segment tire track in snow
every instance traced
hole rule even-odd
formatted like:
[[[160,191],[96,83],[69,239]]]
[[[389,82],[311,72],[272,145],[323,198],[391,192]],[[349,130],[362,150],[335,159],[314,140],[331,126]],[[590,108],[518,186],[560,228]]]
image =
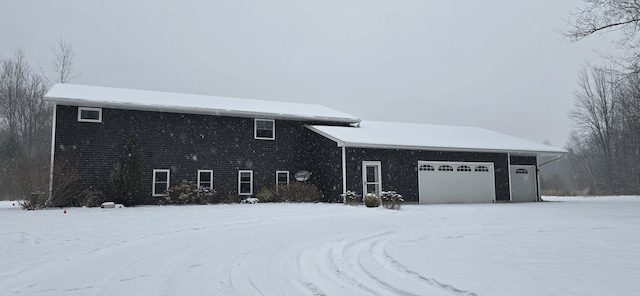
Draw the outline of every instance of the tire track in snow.
[[[384,245],[378,245],[373,248],[372,253],[378,261],[385,265],[388,269],[400,274],[402,274],[417,281],[425,283],[439,288],[454,295],[469,296],[478,296],[475,293],[459,289],[451,285],[442,283],[433,278],[429,278],[422,275],[417,272],[411,270],[392,257],[386,250],[386,244]]]

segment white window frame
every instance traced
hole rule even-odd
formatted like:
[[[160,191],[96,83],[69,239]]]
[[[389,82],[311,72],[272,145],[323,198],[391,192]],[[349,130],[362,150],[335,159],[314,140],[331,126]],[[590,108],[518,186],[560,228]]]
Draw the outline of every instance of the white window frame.
[[[275,120],[271,119],[254,119],[254,139],[265,140],[275,140],[276,134],[276,127]],[[257,128],[258,122],[269,122],[271,123],[273,128],[271,137],[259,137],[258,134],[258,130]]]
[[[362,164],[362,171],[363,193],[363,198],[368,193],[367,190],[367,185],[372,184],[376,184],[377,186],[378,192],[374,192],[379,196],[382,190],[382,182],[381,165],[381,161],[363,161]],[[378,181],[376,182],[367,182],[367,173],[366,168],[369,166],[373,166],[377,167],[377,175],[376,177]]]
[[[238,173],[238,195],[253,195],[253,170],[239,170]],[[242,181],[242,174],[245,173],[249,173],[250,175],[250,192],[242,192],[241,190],[243,182]]]
[[[289,186],[290,180],[290,175],[289,171],[276,171],[275,177],[275,181],[276,189],[280,186],[279,182],[279,178],[278,178],[280,174],[286,174],[286,186]]]
[[[102,108],[84,107],[78,107],[78,122],[82,122],[101,123],[102,121]],[[82,118],[82,111],[97,111],[98,113],[98,119],[90,119]]]
[[[200,189],[202,188],[201,183],[202,182],[201,175],[203,173],[208,173],[210,176],[210,184],[211,184],[209,188],[213,189],[214,187],[214,181],[213,174],[213,170],[198,170],[197,173],[197,185],[198,189]]]
[[[153,172],[152,194],[152,196],[163,196],[164,191],[169,188],[170,180],[170,170],[168,169],[154,169]],[[158,193],[157,190],[156,185],[160,183],[161,185],[161,183],[156,181],[156,174],[158,173],[166,173],[167,176],[166,187]]]

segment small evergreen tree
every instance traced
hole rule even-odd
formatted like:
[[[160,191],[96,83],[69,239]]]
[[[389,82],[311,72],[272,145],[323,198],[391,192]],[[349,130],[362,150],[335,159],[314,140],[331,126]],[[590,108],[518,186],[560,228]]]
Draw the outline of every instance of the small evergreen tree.
[[[137,142],[135,136],[131,135],[125,149],[125,154],[115,166],[111,176],[114,196],[114,201],[128,206],[139,204],[139,199],[141,192],[141,172],[139,163]]]

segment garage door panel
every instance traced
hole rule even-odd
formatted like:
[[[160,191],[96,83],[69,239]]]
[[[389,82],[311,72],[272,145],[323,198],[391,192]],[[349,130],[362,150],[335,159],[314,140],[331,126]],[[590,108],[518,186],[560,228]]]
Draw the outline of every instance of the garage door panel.
[[[538,197],[537,190],[537,184],[536,180],[537,174],[535,166],[527,165],[511,165],[511,202],[536,202]]]
[[[459,162],[441,162],[419,161],[418,165],[419,169],[418,178],[420,203],[469,203],[492,202],[495,200],[495,188],[493,163]]]

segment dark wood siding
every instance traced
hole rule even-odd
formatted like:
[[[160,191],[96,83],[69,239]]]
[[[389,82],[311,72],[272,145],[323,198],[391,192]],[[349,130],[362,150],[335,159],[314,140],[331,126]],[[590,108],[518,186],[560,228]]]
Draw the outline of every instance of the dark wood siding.
[[[394,190],[403,195],[405,201],[418,202],[418,176],[417,165],[418,161],[486,162],[493,162],[495,167],[496,201],[510,201],[508,158],[507,154],[490,153],[451,152],[416,150],[382,149],[364,148],[347,148],[347,189],[355,191],[362,195],[362,161],[381,161],[381,167],[383,190]]]
[[[511,159],[511,165],[533,165],[537,166],[537,158],[534,156],[513,156],[512,154]]]
[[[341,197],[343,184],[342,179],[342,148],[338,147],[335,142],[307,129],[308,145],[306,149],[309,169],[312,173],[311,181],[318,186],[323,195],[323,201],[330,202],[343,202]]]
[[[254,195],[264,186],[275,187],[275,174],[276,170],[289,171],[292,181],[294,172],[305,169],[309,170],[311,158],[309,134],[303,123],[298,121],[276,120],[276,140],[254,140],[254,118],[248,118],[127,110],[103,108],[103,123],[77,122],[77,106],[62,106],[58,105],[56,115],[55,163],[65,161],[77,167],[81,176],[80,189],[93,189],[102,191],[108,197],[112,197],[110,182],[111,171],[124,152],[128,137],[135,136],[138,143],[143,180],[143,194],[145,203],[153,204],[157,203],[157,198],[151,196],[153,178],[152,173],[153,169],[170,169],[171,186],[183,179],[197,182],[197,169],[214,170],[214,186],[219,194],[237,193],[238,170],[254,170]]]

